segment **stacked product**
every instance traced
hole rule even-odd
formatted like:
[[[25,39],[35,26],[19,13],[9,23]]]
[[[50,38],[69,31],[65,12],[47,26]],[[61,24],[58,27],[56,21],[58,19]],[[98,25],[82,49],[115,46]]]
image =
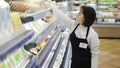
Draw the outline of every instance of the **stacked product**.
[[[23,13],[17,12],[11,12],[11,20],[13,27],[13,28],[17,34],[17,32],[20,33],[18,32],[23,32],[25,30],[24,26],[23,26],[21,21],[20,18],[22,15],[23,17]],[[20,28],[22,29],[19,29]]]
[[[120,18],[119,20],[120,16],[120,12],[98,12],[98,23],[114,23],[112,24],[116,23],[120,23]]]
[[[117,3],[117,7],[120,11],[120,0],[118,0]]]
[[[117,3],[117,0],[100,0],[98,3],[99,10],[98,11],[98,23],[103,23],[107,24],[105,23],[110,24],[108,23],[116,24],[120,24],[120,18],[119,20],[120,16],[120,11],[118,7],[119,7],[119,0],[118,1]]]
[[[28,55],[26,51],[22,48],[20,48],[20,49],[16,51],[12,54],[8,56],[8,58],[1,62],[0,63],[0,68],[12,68],[16,67],[19,62],[23,60],[21,59],[23,59]]]
[[[103,10],[108,9],[112,9],[116,8],[116,3],[117,5],[116,1],[118,0],[100,0],[99,3],[100,7],[99,5],[99,9],[105,9]]]
[[[43,49],[48,42],[48,40],[49,42],[51,37],[52,39],[53,34],[54,36],[55,30],[51,31],[48,35],[49,36],[45,36],[47,37],[37,46],[30,49],[30,52],[27,53],[31,54],[29,55],[36,54],[42,49]]]
[[[37,21],[34,21],[24,24],[24,26],[26,30],[34,30],[36,34],[40,32],[40,30],[42,30],[45,26],[47,26],[49,23],[47,23],[53,21],[55,18],[51,16],[45,16],[45,18],[43,18],[43,20],[42,19],[38,19]],[[45,20],[43,21],[43,20]]]

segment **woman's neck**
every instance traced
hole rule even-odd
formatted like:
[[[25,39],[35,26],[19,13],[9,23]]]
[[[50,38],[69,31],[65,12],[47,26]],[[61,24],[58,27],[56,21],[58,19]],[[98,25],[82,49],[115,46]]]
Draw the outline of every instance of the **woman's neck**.
[[[81,22],[77,22],[81,27],[85,27]]]
[[[86,27],[84,25],[80,23],[81,28],[82,27]]]

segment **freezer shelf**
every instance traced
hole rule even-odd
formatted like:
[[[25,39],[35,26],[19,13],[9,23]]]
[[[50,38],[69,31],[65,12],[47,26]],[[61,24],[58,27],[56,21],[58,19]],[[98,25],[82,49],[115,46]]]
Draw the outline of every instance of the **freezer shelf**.
[[[56,28],[57,26],[56,25],[57,21],[56,23],[57,19],[54,19],[54,20],[49,23],[51,24],[46,24],[48,25],[44,27],[44,28],[39,31],[39,33],[34,36],[26,45],[26,46],[30,46],[27,44],[32,43],[34,44],[34,47],[39,45],[48,34],[51,30]]]
[[[49,54],[47,58],[46,59],[45,63],[43,64],[42,68],[49,68],[49,64],[53,62],[50,61],[52,61],[55,54],[57,50],[59,44],[61,40],[61,34],[60,34],[57,39],[53,47],[52,48],[52,49]]]
[[[36,10],[38,11],[34,11],[30,10],[32,11],[27,11],[25,17],[22,17],[21,19],[23,23],[27,23],[28,22],[37,20],[41,18],[44,18],[46,14],[49,15],[53,14],[51,13],[51,9],[49,7],[48,9],[40,10],[42,11]]]
[[[72,51],[70,40],[68,40],[66,51],[64,56],[63,61],[60,67],[61,68],[71,68],[71,63]]]
[[[39,52],[37,56],[38,58],[37,62],[36,63],[38,68],[42,68],[41,67],[44,63],[46,59],[52,48],[57,39],[58,36],[62,30],[62,27],[61,27],[55,31],[58,31],[56,32],[51,40],[52,41],[49,41],[45,47]]]
[[[59,45],[60,47],[59,51],[56,58],[55,57],[54,65],[53,63],[52,67],[49,68],[60,68],[62,65],[64,61],[64,57],[69,54],[65,53],[67,52],[68,46],[69,34],[67,32],[67,34],[63,32],[63,40],[61,44]]]
[[[4,60],[7,56],[17,49],[18,49],[24,45],[27,41],[31,39],[34,33],[33,31],[29,30],[27,31],[26,31],[21,34],[10,40],[4,44],[0,46],[0,61]]]
[[[32,57],[30,62],[27,64],[26,68],[35,68],[37,59],[36,55],[32,55],[34,56]],[[54,50],[52,51],[51,52],[49,55],[52,56],[50,55],[55,53],[53,52],[55,50],[56,46],[59,41],[59,38],[55,43],[55,45],[54,45],[52,50]],[[54,33],[51,38],[48,39],[48,42],[46,42],[46,44],[44,47],[43,48],[48,45],[47,44],[48,43],[50,40],[51,42],[51,40],[55,33]],[[49,58],[49,60],[47,60],[47,64],[50,59],[51,58]],[[56,29],[55,32],[57,32]],[[37,55],[39,53],[38,51]],[[41,48],[40,51],[42,50]],[[46,60],[47,59],[48,59],[47,57]],[[46,63],[46,61],[44,62]],[[46,66],[48,65],[44,65]]]

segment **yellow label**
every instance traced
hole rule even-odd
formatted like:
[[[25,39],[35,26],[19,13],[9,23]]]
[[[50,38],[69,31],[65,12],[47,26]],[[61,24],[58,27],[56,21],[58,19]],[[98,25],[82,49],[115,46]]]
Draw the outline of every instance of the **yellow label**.
[[[45,46],[46,42],[42,42],[39,46],[41,48],[43,48]]]
[[[24,28],[21,21],[20,16],[21,18],[22,14],[23,13],[13,12],[11,14],[11,19],[13,27],[15,31],[19,31],[24,30]]]

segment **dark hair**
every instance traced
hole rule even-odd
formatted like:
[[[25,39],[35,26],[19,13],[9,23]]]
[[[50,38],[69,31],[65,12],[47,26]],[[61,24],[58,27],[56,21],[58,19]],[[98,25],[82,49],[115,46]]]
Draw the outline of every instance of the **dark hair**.
[[[96,17],[96,13],[94,9],[94,8],[87,6],[82,6],[81,9],[84,16],[85,20],[83,24],[85,27],[89,27],[93,24]]]

